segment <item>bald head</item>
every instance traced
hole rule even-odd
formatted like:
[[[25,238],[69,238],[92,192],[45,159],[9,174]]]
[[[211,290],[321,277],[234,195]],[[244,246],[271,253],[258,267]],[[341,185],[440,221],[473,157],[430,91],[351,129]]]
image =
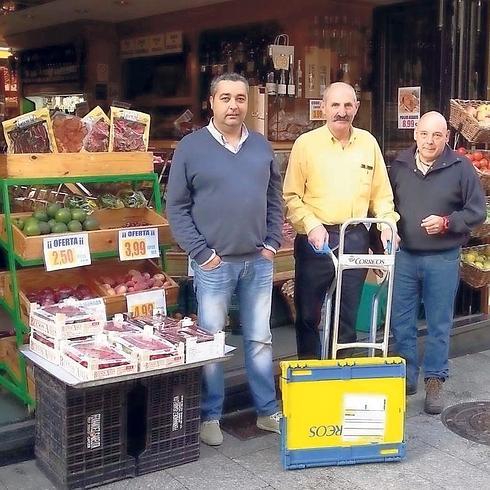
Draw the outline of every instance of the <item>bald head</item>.
[[[427,125],[434,126],[438,126],[443,129],[447,131],[447,122],[443,115],[436,111],[431,111],[422,115],[417,125],[418,129],[421,125],[423,126]]]
[[[339,95],[344,95],[348,97],[352,97],[353,101],[357,103],[357,97],[354,88],[350,85],[346,83],[342,82],[334,82],[325,89],[323,96],[323,101],[326,102],[331,97],[335,97]]]
[[[414,133],[414,138],[417,144],[419,155],[424,162],[429,163],[435,161],[442,153],[448,140],[448,135],[447,122],[443,115],[435,111],[431,111],[424,114],[420,119]]]

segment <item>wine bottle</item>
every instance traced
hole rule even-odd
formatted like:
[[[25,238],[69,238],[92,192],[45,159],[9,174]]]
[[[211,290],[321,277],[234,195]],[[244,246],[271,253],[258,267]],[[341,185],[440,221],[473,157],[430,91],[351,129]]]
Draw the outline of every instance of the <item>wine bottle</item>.
[[[289,69],[289,73],[287,89],[287,95],[290,97],[295,97],[296,93],[296,89],[294,75],[294,63],[293,58],[294,57],[290,56]]]
[[[297,79],[296,88],[297,86],[296,93],[296,97],[301,98],[303,97],[303,73],[301,67],[301,61],[302,60],[298,59],[298,66],[296,74]]]

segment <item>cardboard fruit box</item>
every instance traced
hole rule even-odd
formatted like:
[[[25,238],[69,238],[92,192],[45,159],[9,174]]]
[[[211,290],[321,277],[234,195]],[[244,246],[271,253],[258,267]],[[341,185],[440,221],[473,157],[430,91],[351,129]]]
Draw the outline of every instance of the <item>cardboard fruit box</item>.
[[[101,229],[87,232],[89,236],[89,246],[92,253],[110,252],[118,249],[118,238],[119,230],[126,228],[136,228],[141,229],[158,228],[159,244],[171,243],[171,235],[167,220],[152,209],[146,208],[123,208],[121,209],[104,209],[96,210],[91,214],[99,223]],[[17,227],[13,224],[13,235],[14,249],[17,255],[26,260],[41,259],[43,255],[43,239],[47,236],[53,236],[54,234],[35,236],[27,236]],[[7,235],[4,224],[5,216],[0,214],[0,236],[2,240],[7,241]],[[12,213],[11,218],[28,218],[33,213]],[[131,223],[148,223],[148,226],[125,226]]]
[[[152,260],[138,260],[121,262],[118,260],[111,259],[98,261],[90,266],[90,273],[95,285],[97,293],[103,298],[106,306],[107,315],[110,317],[118,313],[123,313],[127,312],[126,293],[120,294],[108,295],[103,281],[105,277],[110,276],[115,279],[124,277],[128,275],[129,271],[133,269],[142,272],[147,272],[152,276],[156,274],[163,274],[171,286],[165,287],[166,303],[167,307],[175,305],[178,303],[179,286],[169,275],[162,271],[158,264]]]

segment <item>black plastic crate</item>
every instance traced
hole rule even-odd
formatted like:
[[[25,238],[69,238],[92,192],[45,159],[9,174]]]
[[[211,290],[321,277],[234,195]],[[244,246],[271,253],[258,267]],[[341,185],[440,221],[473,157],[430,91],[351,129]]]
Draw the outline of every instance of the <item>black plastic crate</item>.
[[[135,458],[127,454],[127,401],[128,391],[133,387],[133,382],[123,382],[88,388],[77,389],[67,385],[40,369],[36,369],[36,427],[35,452],[38,465],[57,486],[63,488],[88,488],[134,476],[136,472]]]
[[[143,449],[137,459],[137,474],[139,475],[179,465],[197,460],[199,456],[200,402],[201,392],[201,376],[202,370],[199,366],[185,371],[155,376],[140,380],[146,396],[139,398],[146,401],[145,411],[147,416],[141,418],[145,426],[134,426],[129,430],[134,433],[144,434]],[[133,416],[131,424],[137,423]]]

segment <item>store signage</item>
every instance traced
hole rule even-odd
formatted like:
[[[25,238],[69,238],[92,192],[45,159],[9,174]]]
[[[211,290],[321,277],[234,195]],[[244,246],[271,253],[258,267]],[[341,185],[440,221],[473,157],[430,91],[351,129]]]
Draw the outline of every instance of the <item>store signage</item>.
[[[319,99],[310,99],[309,102],[309,117],[310,121],[321,121],[325,120],[325,117],[322,105],[323,100]]]
[[[156,289],[135,293],[127,294],[126,297],[128,313],[132,316],[151,316],[157,314],[167,315],[166,302],[166,296],[165,291],[162,287],[161,289]]]
[[[156,34],[134,38],[126,39],[121,40],[120,49],[121,58],[132,58],[152,56],[176,53],[181,53],[183,50],[183,36],[182,31],[172,31],[172,32]]]
[[[88,238],[88,233],[77,234],[71,233],[69,234],[59,235],[43,238],[44,259],[47,271],[51,271],[56,270],[72,268],[89,265],[91,264],[91,259]]]
[[[398,129],[415,129],[415,128],[420,117],[421,87],[398,87]]]
[[[123,229],[119,231],[119,256],[121,261],[145,259],[159,257],[160,253],[158,243],[158,228],[148,228],[140,229],[132,228],[130,229]]]

